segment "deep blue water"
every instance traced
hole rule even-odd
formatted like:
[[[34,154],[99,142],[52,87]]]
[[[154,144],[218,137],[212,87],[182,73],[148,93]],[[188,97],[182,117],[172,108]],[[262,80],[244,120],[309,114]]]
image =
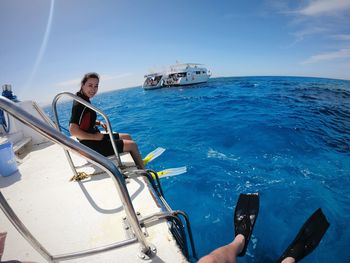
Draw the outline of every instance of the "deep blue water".
[[[143,155],[160,146],[168,149],[162,156],[150,163],[148,167],[156,170],[187,165],[188,173],[161,180],[166,199],[174,210],[183,210],[189,215],[198,255],[203,256],[219,246],[229,243],[234,238],[233,221],[233,212],[239,193],[260,192],[260,210],[247,255],[238,262],[272,262],[277,259],[292,240],[306,219],[320,206],[323,210],[331,225],[319,247],[302,262],[349,262],[350,228],[346,228],[350,218],[350,81],[310,78],[277,77],[212,78],[208,83],[184,88],[171,88],[149,91],[144,91],[141,87],[102,93],[91,101],[109,115],[114,130],[131,134]],[[71,103],[60,105],[60,119],[67,125]]]

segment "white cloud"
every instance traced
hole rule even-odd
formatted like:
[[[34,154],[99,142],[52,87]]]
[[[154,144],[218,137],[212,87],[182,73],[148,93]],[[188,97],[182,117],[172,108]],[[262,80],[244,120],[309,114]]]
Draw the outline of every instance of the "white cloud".
[[[336,34],[338,35],[334,35],[331,37],[337,40],[346,41],[350,41],[350,34]]]
[[[105,81],[119,79],[126,78],[133,75],[132,73],[125,73],[121,74],[115,75],[104,74],[100,75],[101,81]],[[80,85],[81,79],[70,79],[72,80],[67,80],[62,82],[56,83],[55,86],[64,87],[69,87],[73,86],[77,87]]]
[[[323,53],[312,56],[306,60],[301,63],[303,64],[312,64],[324,61],[329,61],[344,58],[350,58],[350,49],[342,49],[340,50],[331,52]]]
[[[320,26],[315,26],[313,27],[309,26],[308,28],[304,28],[303,30],[298,31],[294,33],[291,34],[296,38],[295,42],[297,42],[301,41],[306,37],[311,35],[324,33],[328,31],[328,29],[319,27]]]
[[[298,13],[307,16],[311,16],[330,15],[335,15],[341,12],[345,11],[350,10],[350,1],[348,0],[313,0],[315,1],[311,1],[309,5],[298,11]]]
[[[332,40],[337,42],[342,41],[350,41],[350,36],[348,30],[347,22],[350,9],[350,0],[309,0],[307,1],[289,2],[283,9],[279,9],[281,13],[290,17],[289,25],[295,28],[294,32],[290,34],[294,37],[294,41],[287,47],[291,47],[307,38],[311,40],[319,37],[318,41]],[[339,50],[341,47],[339,44],[338,46]]]
[[[70,86],[78,86],[81,80],[79,79],[71,79],[73,80],[69,80],[58,83],[55,84],[55,86],[65,87]]]
[[[111,75],[105,74],[100,76],[101,80],[111,80],[124,78],[134,75],[131,73],[125,73],[116,75]]]

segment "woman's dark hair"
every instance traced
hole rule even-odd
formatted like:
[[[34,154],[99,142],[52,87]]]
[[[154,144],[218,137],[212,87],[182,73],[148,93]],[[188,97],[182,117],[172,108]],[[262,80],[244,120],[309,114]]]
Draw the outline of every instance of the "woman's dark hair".
[[[85,83],[86,83],[89,78],[94,78],[99,80],[99,78],[100,78],[98,74],[94,72],[89,72],[91,73],[86,73],[81,81],[81,89],[82,87]]]

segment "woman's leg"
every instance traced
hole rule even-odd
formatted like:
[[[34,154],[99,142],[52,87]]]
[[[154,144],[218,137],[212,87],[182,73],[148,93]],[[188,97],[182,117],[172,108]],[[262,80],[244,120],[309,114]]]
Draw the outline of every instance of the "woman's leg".
[[[119,133],[119,139],[128,140],[132,140],[132,138],[129,134],[125,133]]]
[[[135,162],[136,166],[140,169],[144,169],[144,166],[143,161],[141,156],[137,145],[134,141],[130,140],[127,140],[123,139],[124,146],[123,151],[126,152],[130,152]]]

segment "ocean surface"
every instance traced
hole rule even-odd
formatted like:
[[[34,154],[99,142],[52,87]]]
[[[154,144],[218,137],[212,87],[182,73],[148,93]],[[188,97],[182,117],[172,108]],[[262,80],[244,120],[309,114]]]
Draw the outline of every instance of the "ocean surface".
[[[138,144],[143,156],[157,147],[167,148],[164,154],[148,164],[148,168],[156,170],[183,166],[187,166],[187,174],[161,179],[164,194],[168,202],[174,210],[183,210],[189,215],[198,256],[203,256],[218,247],[231,242],[234,236],[233,215],[235,204],[240,193],[260,192],[260,211],[246,256],[238,262],[272,262],[278,258],[293,239],[304,222],[320,206],[330,222],[331,226],[316,250],[302,262],[350,262],[350,229],[347,225],[350,221],[350,81],[310,78],[288,77],[234,77],[211,79],[208,83],[191,86],[145,91],[140,87],[101,93],[92,100],[93,104],[103,110],[110,118],[114,131],[129,133]],[[61,122],[66,128],[70,115],[71,103],[63,103],[58,106]]]

